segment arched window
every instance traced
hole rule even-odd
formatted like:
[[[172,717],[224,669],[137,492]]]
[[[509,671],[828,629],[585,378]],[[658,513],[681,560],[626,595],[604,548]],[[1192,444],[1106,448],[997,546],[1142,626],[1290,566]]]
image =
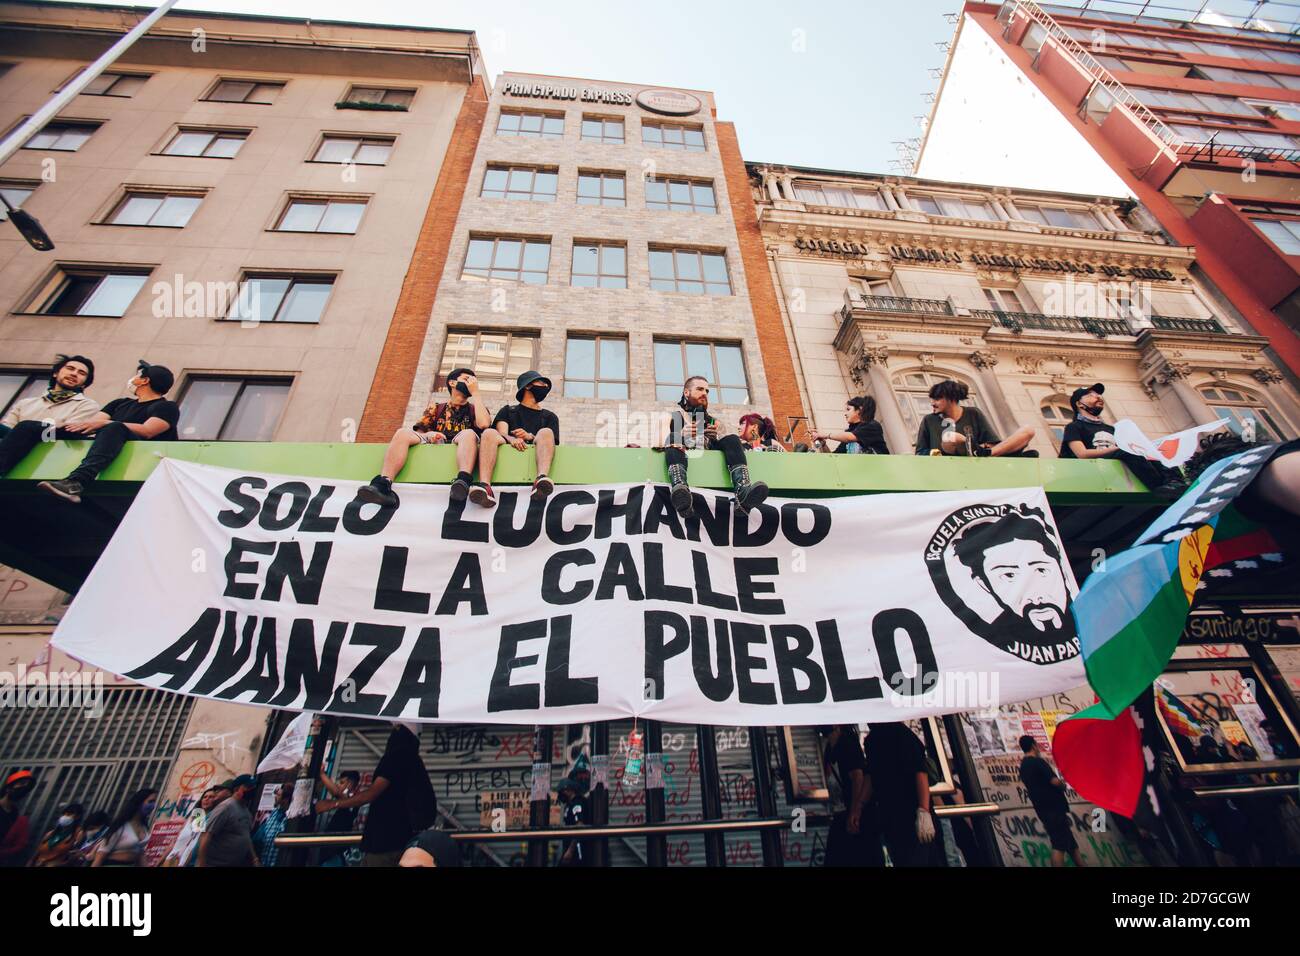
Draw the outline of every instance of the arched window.
[[[1062,441],[1064,429],[1075,417],[1075,412],[1071,409],[1068,399],[1062,395],[1054,395],[1044,399],[1040,407],[1041,414],[1054,438],[1058,449]]]
[[[1216,385],[1203,387],[1199,391],[1209,408],[1221,418],[1229,419],[1231,430],[1240,435],[1248,419],[1254,420],[1255,441],[1270,442],[1282,440],[1285,432],[1276,416],[1261,399],[1242,389],[1232,386]]]
[[[973,385],[960,377],[942,371],[922,370],[918,369],[897,374],[893,378],[893,386],[898,399],[904,420],[910,431],[914,433],[919,430],[921,419],[932,411],[928,394],[931,387],[939,382],[950,379],[963,382],[970,390],[968,399],[962,404],[977,408],[981,407]]]

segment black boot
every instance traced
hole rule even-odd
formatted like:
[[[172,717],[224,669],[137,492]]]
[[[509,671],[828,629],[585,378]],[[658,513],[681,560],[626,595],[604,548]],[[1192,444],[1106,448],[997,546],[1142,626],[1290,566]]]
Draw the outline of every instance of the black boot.
[[[669,464],[668,469],[670,484],[670,496],[673,507],[682,517],[693,515],[693,497],[687,481],[687,466],[683,464]]]
[[[747,465],[741,464],[729,469],[735,491],[737,505],[742,511],[747,512],[762,503],[766,498],[769,492],[768,486],[762,482],[751,482]]]
[[[376,475],[370,483],[361,487],[355,497],[362,502],[376,504],[388,507],[397,507],[399,503],[399,498],[392,488],[391,480],[382,475]]]

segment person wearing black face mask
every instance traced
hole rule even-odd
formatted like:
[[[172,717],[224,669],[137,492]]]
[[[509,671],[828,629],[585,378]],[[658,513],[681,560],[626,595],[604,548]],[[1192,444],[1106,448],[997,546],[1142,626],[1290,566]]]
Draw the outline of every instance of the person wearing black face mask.
[[[1121,450],[1116,443],[1112,426],[1103,420],[1105,386],[1101,382],[1075,389],[1070,398],[1070,404],[1076,415],[1076,419],[1065,427],[1059,457],[1066,459],[1083,459],[1112,458],[1120,461],[1151,490],[1163,497],[1176,498],[1185,490],[1185,484],[1176,470],[1168,469],[1143,457]]]
[[[497,503],[490,482],[500,446],[506,443],[521,453],[529,445],[535,446],[537,474],[532,493],[534,498],[544,498],[553,492],[554,484],[548,474],[560,433],[558,417],[552,412],[541,408],[540,404],[552,388],[552,382],[535,369],[518,376],[516,399],[521,404],[504,406],[497,414],[491,428],[483,432],[479,460],[480,481],[475,483],[469,493],[470,499],[481,506],[491,507]]]
[[[701,376],[691,376],[683,385],[682,396],[671,418],[668,432],[663,441],[663,449],[668,469],[673,507],[683,516],[690,516],[694,511],[693,499],[687,479],[687,452],[691,450],[718,450],[722,453],[735,490],[736,504],[744,513],[758,506],[769,495],[766,483],[751,481],[742,440],[734,434],[719,437],[719,421],[708,413],[709,383]]]
[[[430,404],[419,421],[412,426],[399,428],[394,434],[385,453],[381,473],[357,491],[356,500],[396,508],[401,503],[391,484],[405,465],[411,447],[421,444],[455,444],[458,474],[449,489],[452,500],[462,501],[468,496],[472,472],[479,452],[479,434],[490,426],[491,414],[478,395],[479,385],[472,369],[458,368],[448,373],[446,384],[448,391],[448,401]]]

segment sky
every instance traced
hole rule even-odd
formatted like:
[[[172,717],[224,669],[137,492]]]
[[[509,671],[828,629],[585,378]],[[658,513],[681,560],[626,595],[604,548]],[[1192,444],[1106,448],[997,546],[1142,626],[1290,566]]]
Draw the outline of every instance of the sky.
[[[182,0],[177,8],[476,30],[491,80],[508,70],[713,91],[720,119],[735,122],[746,160],[867,172],[895,173],[896,141],[921,136],[917,120],[931,109],[924,96],[938,89],[936,73],[946,59],[942,45],[956,29],[944,16],[960,10],[962,0],[801,0],[582,0],[435,0],[367,0],[362,4],[337,0]]]

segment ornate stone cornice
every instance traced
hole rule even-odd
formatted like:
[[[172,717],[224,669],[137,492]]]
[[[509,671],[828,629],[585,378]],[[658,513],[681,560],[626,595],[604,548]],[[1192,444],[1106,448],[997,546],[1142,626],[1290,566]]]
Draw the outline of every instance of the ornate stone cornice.
[[[999,360],[993,353],[977,350],[968,355],[969,360],[974,367],[981,370],[990,370],[998,364]]]
[[[1278,370],[1268,367],[1262,367],[1254,370],[1251,374],[1260,384],[1267,386],[1278,384],[1284,381],[1284,376]]]

